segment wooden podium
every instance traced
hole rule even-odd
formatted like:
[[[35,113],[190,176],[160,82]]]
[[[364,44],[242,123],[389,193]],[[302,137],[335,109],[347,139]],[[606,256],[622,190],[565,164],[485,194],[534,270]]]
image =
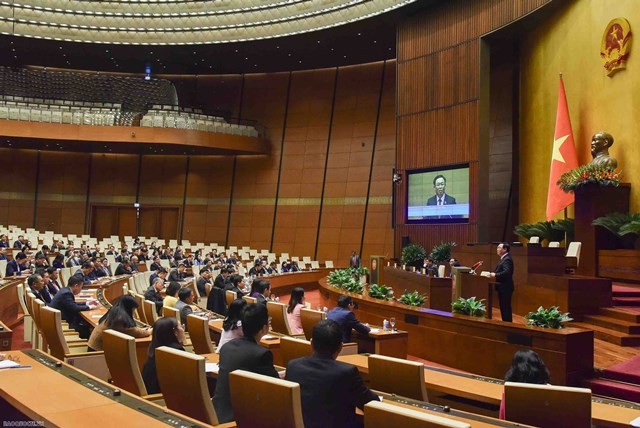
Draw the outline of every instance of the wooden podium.
[[[604,215],[615,212],[620,212],[624,213],[629,211],[630,183],[623,183],[616,187],[609,187],[593,185],[586,185],[575,190],[575,241],[582,242],[579,266],[576,273],[581,275],[598,276],[597,262],[597,249],[615,249],[615,243],[610,233],[606,229],[592,225],[593,220]]]

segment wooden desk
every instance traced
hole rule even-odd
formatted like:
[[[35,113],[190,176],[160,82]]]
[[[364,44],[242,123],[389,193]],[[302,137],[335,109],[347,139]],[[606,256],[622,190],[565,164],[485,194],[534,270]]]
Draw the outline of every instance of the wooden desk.
[[[13,331],[0,320],[0,351],[7,351],[11,350],[12,344],[12,339]]]
[[[306,290],[315,289],[318,287],[318,281],[322,278],[326,277],[333,269],[322,268],[316,270],[277,274],[262,278],[270,282],[272,294],[281,295],[287,295],[296,287],[301,287]]]
[[[397,358],[406,359],[408,354],[408,332],[399,330],[393,331],[386,331],[381,328],[372,327],[379,331],[373,331],[366,335],[362,335],[354,331],[354,336],[358,346],[358,353],[373,353]]]
[[[396,298],[400,297],[404,290],[408,290],[410,292],[417,291],[421,294],[428,296],[426,303],[423,307],[444,311],[451,311],[452,291],[452,283],[451,278],[440,278],[430,277],[417,272],[411,272],[391,266],[385,266],[384,271],[385,283],[394,288]]]
[[[527,347],[537,352],[545,362],[551,373],[551,383],[561,385],[580,385],[582,380],[591,376],[593,369],[594,331],[575,328],[553,330],[455,314],[429,309],[411,307],[394,302],[387,302],[356,294],[344,292],[328,285],[324,279],[320,281],[321,304],[328,306],[336,306],[339,295],[349,294],[357,304],[356,316],[363,322],[380,325],[384,319],[393,316],[397,319],[397,327],[408,332],[408,354],[461,370],[498,378],[504,376],[505,370],[510,366],[513,354],[518,350]]]
[[[497,417],[503,391],[503,380],[467,374],[429,366],[425,366],[425,384],[429,394],[429,401],[438,404],[447,405],[473,412],[490,416]],[[640,406],[632,403],[593,397],[592,402],[592,418],[594,425],[620,428],[629,426],[629,422],[636,418],[640,417]],[[337,360],[356,366],[366,381],[368,375],[368,356],[364,355],[339,356]],[[482,404],[489,404],[490,408]]]
[[[476,300],[485,300],[485,304],[487,309],[486,318],[492,319],[493,299],[494,283],[495,279],[467,273],[460,273],[457,278],[459,283],[459,297],[467,298],[476,297]]]
[[[102,427],[115,427],[134,426],[157,427],[170,425],[177,426],[210,426],[174,412],[122,390],[119,396],[113,396],[116,388],[64,363],[60,363],[60,367],[55,366],[57,361],[41,351],[30,350],[28,351],[9,351],[9,356],[19,358],[20,365],[31,365],[31,369],[4,369],[0,376],[0,397],[28,417],[35,421],[43,421],[46,426],[75,427],[83,427],[92,424]]]

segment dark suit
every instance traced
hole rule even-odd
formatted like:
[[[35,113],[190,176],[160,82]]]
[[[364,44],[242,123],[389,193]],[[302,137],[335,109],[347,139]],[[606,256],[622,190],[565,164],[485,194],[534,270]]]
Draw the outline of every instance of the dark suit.
[[[359,256],[357,255],[352,255],[350,258],[350,267],[360,268],[361,260]]]
[[[115,274],[116,276],[123,275],[130,275],[132,274],[131,270],[127,270],[123,264],[120,264],[116,269]]]
[[[173,270],[169,273],[168,280],[171,282],[179,282],[183,281],[186,277],[186,272],[180,272],[176,269],[177,270]]]
[[[49,306],[52,300],[51,294],[50,294],[48,289],[45,285],[40,291],[36,291],[35,289],[31,288],[30,289],[36,298],[41,300],[46,304],[44,305]]]
[[[370,328],[359,322],[353,312],[347,309],[341,307],[337,307],[328,312],[327,318],[337,322],[341,327],[343,331],[343,343],[350,342],[351,340],[352,329],[354,329],[361,334],[369,334]]]
[[[223,289],[225,288],[225,284],[226,280],[224,276],[221,274],[220,274],[216,276],[213,286],[216,287]]]
[[[157,263],[152,263],[150,266],[150,270],[153,271],[157,271],[162,269],[163,268],[161,264]]]
[[[22,249],[24,245],[21,241],[17,240],[16,240],[13,245],[13,248],[16,249]]]
[[[233,412],[231,402],[229,380],[229,373],[235,370],[239,369],[273,377],[278,378],[278,374],[273,365],[273,355],[269,350],[259,345],[253,338],[242,337],[226,343],[220,352],[219,369],[216,388],[213,401],[218,419],[220,423],[225,423],[234,420]]]
[[[4,276],[9,277],[14,275],[20,275],[23,271],[27,270],[27,266],[23,264],[24,265],[18,265],[17,261],[15,259],[8,262],[6,268],[6,275]]]
[[[306,428],[337,428],[358,426],[355,414],[355,407],[363,408],[365,404],[379,398],[364,383],[357,368],[352,365],[340,362],[315,354],[311,356],[291,360],[288,365],[285,379],[300,384],[301,399],[304,424]]]
[[[514,284],[513,279],[514,265],[510,254],[506,253],[497,265],[495,269],[496,290],[498,294],[502,320],[508,322],[512,322],[512,315],[511,298],[514,291]]]
[[[209,281],[202,277],[201,277],[197,279],[196,285],[200,296],[205,297],[207,296],[207,290],[206,292],[207,284],[212,285]]]
[[[77,303],[73,294],[70,288],[64,287],[54,297],[51,302],[50,307],[60,310],[62,319],[68,322],[71,327],[77,331],[82,339],[89,339],[89,327],[84,322],[79,313],[91,309],[84,303]]]
[[[444,201],[443,205],[451,205],[456,204],[456,202],[455,198],[445,193],[444,196]],[[433,206],[438,205],[437,201],[438,199],[437,195],[434,195],[427,200],[427,206]]]
[[[158,315],[161,315],[162,311],[163,301],[164,300],[161,294],[157,292],[155,288],[151,286],[145,291],[144,295],[144,299],[147,300],[154,302],[156,306],[156,308]]]

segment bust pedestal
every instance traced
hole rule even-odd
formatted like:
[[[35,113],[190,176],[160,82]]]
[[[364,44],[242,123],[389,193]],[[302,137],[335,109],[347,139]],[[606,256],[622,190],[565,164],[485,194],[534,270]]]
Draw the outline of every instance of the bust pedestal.
[[[582,242],[579,267],[576,272],[581,275],[597,276],[597,249],[610,249],[614,244],[609,232],[605,228],[593,226],[592,221],[597,218],[613,212],[629,212],[630,183],[622,183],[617,187],[590,185],[583,186],[575,190],[575,241]]]

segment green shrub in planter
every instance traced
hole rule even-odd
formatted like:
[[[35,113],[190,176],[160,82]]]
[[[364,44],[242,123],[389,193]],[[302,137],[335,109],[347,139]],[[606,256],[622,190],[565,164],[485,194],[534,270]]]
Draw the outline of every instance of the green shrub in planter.
[[[423,263],[426,256],[426,252],[424,248],[417,244],[410,244],[403,248],[402,253],[401,259],[403,264],[407,266],[415,266],[416,268],[421,267]]]
[[[439,244],[434,246],[429,256],[434,262],[436,265],[445,263],[449,261],[451,257],[451,251],[452,247],[456,246],[456,242],[443,242]]]
[[[466,299],[461,297],[457,300],[452,303],[452,308],[453,312],[477,317],[483,317],[486,313],[486,307],[484,303],[484,299],[478,301],[475,296]]]
[[[420,295],[417,290],[411,293],[405,290],[402,296],[398,300],[398,302],[410,306],[420,307],[425,303],[427,299],[427,295]]]
[[[569,317],[569,313],[564,313],[560,312],[559,307],[555,306],[545,310],[541,305],[537,311],[528,313],[525,317],[527,324],[539,327],[558,329],[563,328],[562,323],[574,320]]]
[[[394,298],[393,296],[394,292],[392,288],[383,284],[382,285],[372,284],[369,288],[369,297],[382,300],[393,300]]]

